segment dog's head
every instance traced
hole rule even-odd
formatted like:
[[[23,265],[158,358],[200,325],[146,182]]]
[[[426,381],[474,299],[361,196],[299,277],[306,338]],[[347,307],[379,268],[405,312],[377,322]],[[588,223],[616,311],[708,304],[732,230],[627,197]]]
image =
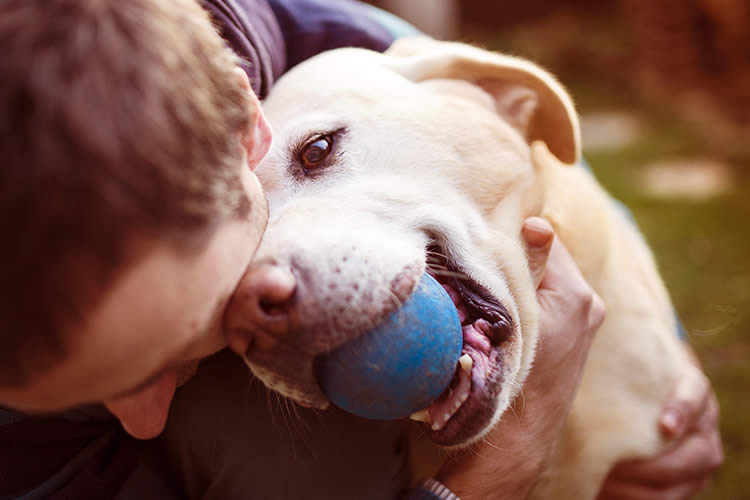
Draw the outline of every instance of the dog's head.
[[[243,296],[234,300],[257,301],[256,314],[243,325],[256,340],[244,354],[251,368],[267,385],[306,406],[325,407],[328,402],[315,379],[317,357],[368,331],[407,298],[424,271],[432,273],[451,293],[463,324],[464,350],[473,359],[469,397],[445,395],[431,411],[430,436],[438,443],[451,446],[467,444],[481,437],[494,424],[521,387],[533,358],[537,335],[537,302],[519,230],[524,217],[540,213],[542,202],[541,180],[532,160],[531,141],[542,141],[562,162],[574,163],[579,157],[579,134],[576,116],[568,96],[552,77],[529,62],[460,44],[418,39],[400,41],[384,55],[354,48],[327,52],[299,65],[279,81],[264,106],[275,133],[271,151],[256,171],[270,199],[271,219],[254,264],[267,283],[283,273],[293,277],[295,291],[270,305],[266,297]]]

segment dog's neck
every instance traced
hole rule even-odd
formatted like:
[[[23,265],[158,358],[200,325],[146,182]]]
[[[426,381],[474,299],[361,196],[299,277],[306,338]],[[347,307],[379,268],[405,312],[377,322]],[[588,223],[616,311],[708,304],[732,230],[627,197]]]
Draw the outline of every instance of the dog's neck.
[[[532,158],[539,177],[539,181],[541,203],[537,214],[549,220],[555,229],[557,236],[563,241],[584,275],[589,281],[604,277],[604,272],[610,253],[612,213],[612,202],[597,184],[591,173],[578,165],[573,166],[564,164],[551,154],[543,144],[537,143],[532,146]],[[591,283],[596,289],[596,283]]]

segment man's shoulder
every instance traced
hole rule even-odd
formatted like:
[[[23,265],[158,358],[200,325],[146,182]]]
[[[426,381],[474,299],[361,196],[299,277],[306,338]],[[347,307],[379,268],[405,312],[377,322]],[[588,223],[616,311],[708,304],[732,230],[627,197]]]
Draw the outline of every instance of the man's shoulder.
[[[266,96],[275,80],[287,69],[321,52],[341,47],[360,47],[380,51],[384,50],[393,42],[393,36],[373,14],[372,8],[355,0],[201,0],[202,5],[210,14],[225,42],[242,60],[240,65],[248,75],[254,91],[262,98]]]
[[[240,67],[247,73],[254,91],[259,97],[265,97],[270,90],[271,86],[286,68],[286,51],[280,27],[275,15],[266,0],[201,0],[201,5],[211,16],[220,34],[228,45],[240,58]]]
[[[360,47],[383,52],[393,42],[393,36],[372,13],[372,8],[356,0],[267,0],[276,16],[283,33],[287,50],[287,65],[292,66],[323,51],[343,47]]]

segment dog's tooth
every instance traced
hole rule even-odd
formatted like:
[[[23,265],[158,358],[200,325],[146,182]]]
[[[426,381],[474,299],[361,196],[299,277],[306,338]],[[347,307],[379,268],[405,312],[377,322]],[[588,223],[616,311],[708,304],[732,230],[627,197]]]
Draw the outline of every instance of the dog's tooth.
[[[411,420],[427,423],[431,423],[431,419],[429,413],[427,409],[423,409],[423,410],[413,413],[410,417]]]
[[[432,424],[431,429],[434,431],[438,431],[442,426],[437,422],[436,422]]]
[[[457,400],[454,406],[455,409],[457,410],[461,405],[463,401],[459,400],[458,402]]]
[[[473,360],[469,354],[463,354],[458,360],[459,363],[464,372],[471,372],[473,365]]]

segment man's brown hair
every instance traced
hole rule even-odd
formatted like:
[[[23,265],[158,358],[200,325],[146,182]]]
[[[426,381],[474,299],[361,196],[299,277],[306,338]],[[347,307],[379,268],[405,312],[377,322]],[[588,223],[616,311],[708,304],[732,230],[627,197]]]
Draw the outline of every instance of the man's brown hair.
[[[62,334],[72,325],[79,324],[123,268],[132,261],[132,240],[162,238],[180,242],[205,238],[219,221],[249,206],[240,181],[241,143],[238,136],[249,126],[249,97],[235,72],[236,62],[195,0],[0,0],[0,385],[18,386],[64,353]]]

